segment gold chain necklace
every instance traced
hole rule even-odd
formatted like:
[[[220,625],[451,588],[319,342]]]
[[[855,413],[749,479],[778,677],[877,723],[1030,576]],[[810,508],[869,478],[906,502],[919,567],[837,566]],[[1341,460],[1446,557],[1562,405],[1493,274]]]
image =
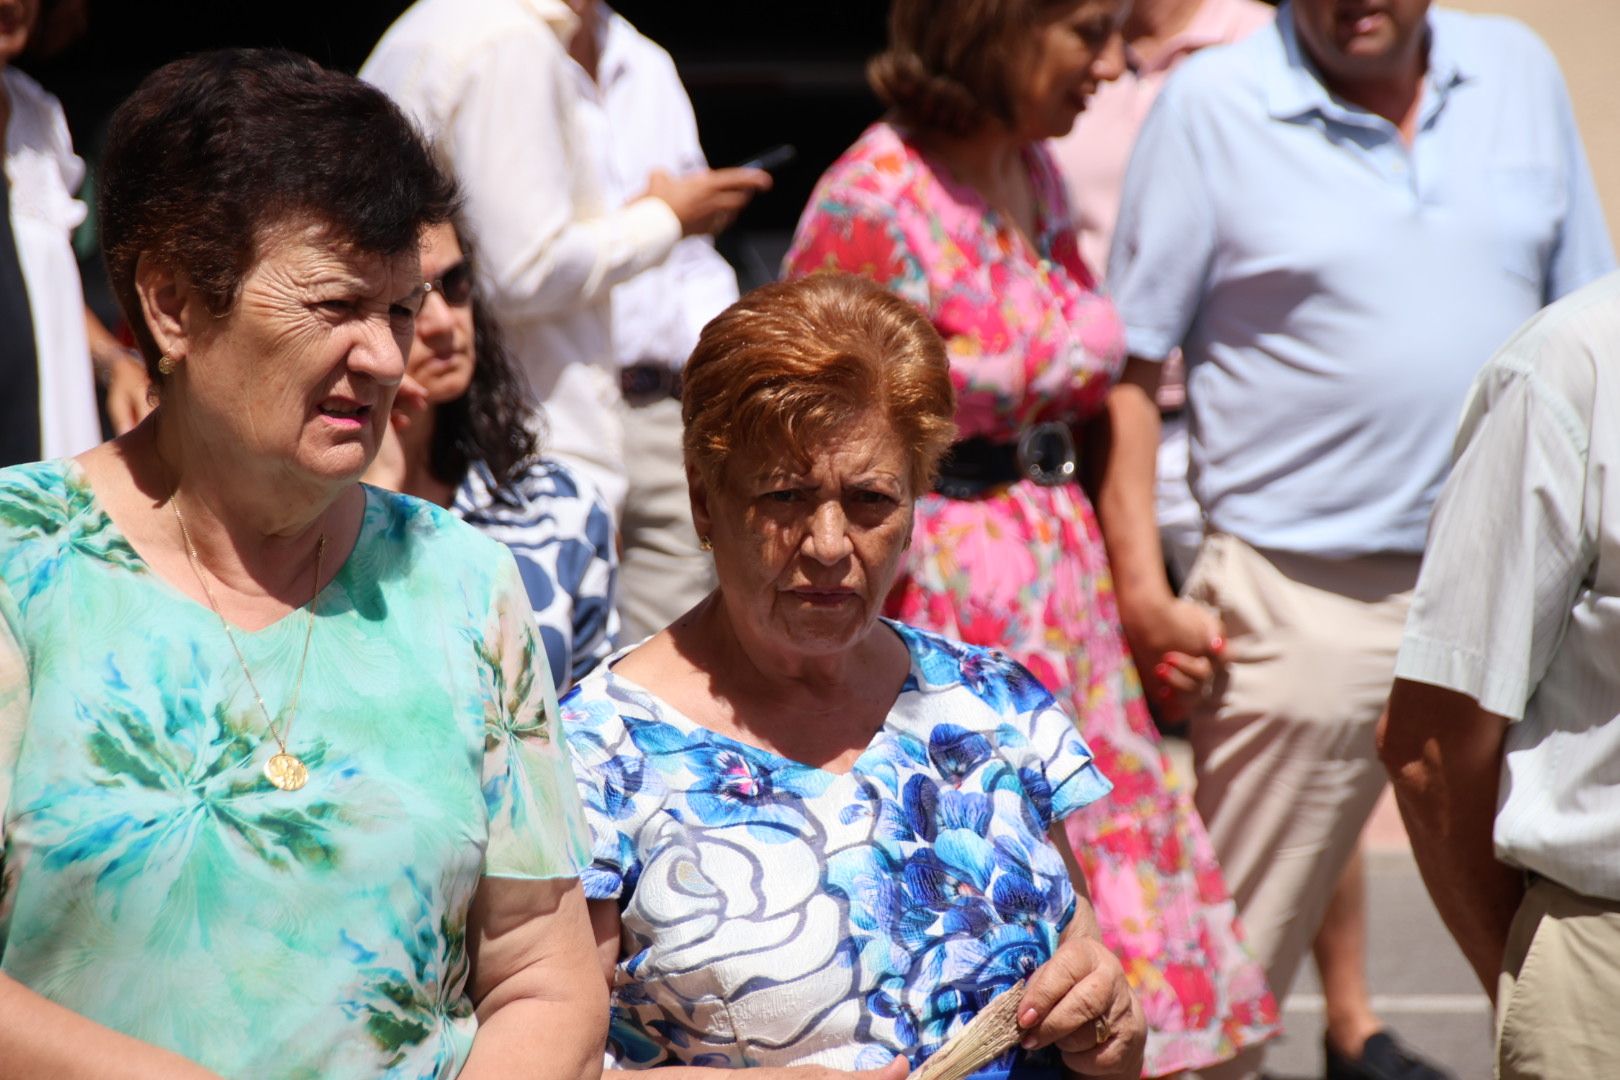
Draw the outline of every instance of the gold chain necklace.
[[[326,536],[323,532],[318,540],[315,562],[315,575],[311,598],[306,609],[306,632],[294,687],[287,713],[287,720],[283,729],[278,730],[228,622],[222,614],[204,574],[201,563],[172,487],[169,501],[179,527],[191,567],[228,640],[263,716],[270,734],[277,744],[278,752],[267,759],[263,767],[264,775],[274,787],[284,791],[296,791],[304,786],[308,778],[308,768],[299,758],[288,751],[286,739],[296,715],[315,618],[315,604],[319,591]]]

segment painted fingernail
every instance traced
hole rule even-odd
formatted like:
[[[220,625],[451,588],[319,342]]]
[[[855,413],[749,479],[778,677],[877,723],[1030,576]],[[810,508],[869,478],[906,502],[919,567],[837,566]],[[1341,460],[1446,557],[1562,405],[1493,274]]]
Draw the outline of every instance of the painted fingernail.
[[[1226,643],[1223,636],[1217,635],[1212,639],[1211,644],[1213,650],[1217,652],[1225,651]]]
[[[1170,667],[1168,663],[1161,662],[1154,669],[1156,676],[1161,680],[1167,680],[1170,674]]]

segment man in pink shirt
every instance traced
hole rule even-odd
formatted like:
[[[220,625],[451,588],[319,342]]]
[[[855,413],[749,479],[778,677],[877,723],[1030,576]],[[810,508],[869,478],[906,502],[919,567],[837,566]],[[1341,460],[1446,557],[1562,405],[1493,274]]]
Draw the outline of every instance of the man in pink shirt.
[[[1052,145],[1064,175],[1085,261],[1100,278],[1105,275],[1127,167],[1136,137],[1164,83],[1180,62],[1200,49],[1239,41],[1272,21],[1275,9],[1259,0],[1136,0],[1124,30],[1130,68],[1126,75],[1099,87],[1070,133]],[[1353,858],[1340,881],[1312,947],[1325,998],[1328,1077],[1380,1077],[1397,1070],[1414,1078],[1442,1075],[1404,1057],[1411,1052],[1382,1036],[1377,1053],[1367,1054],[1369,1037],[1380,1033],[1381,1024],[1372,1010],[1365,970],[1366,920],[1364,868],[1359,854]],[[1203,536],[1203,523],[1187,482],[1188,446],[1183,375],[1179,352],[1166,363],[1157,401],[1163,413],[1162,441],[1158,459],[1156,510],[1165,553],[1177,585],[1184,579]]]

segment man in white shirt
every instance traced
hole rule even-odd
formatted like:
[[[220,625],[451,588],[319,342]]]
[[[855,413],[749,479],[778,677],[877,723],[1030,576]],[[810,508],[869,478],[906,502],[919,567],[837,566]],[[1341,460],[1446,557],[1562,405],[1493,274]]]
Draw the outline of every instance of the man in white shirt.
[[[687,236],[677,243],[667,259],[614,287],[611,334],[619,373],[628,493],[620,523],[621,551],[618,598],[624,641],[633,641],[663,628],[701,599],[713,586],[713,565],[694,532],[681,451],[680,372],[704,325],[739,296],[736,275],[707,236]],[[569,45],[579,83],[580,117],[610,204],[629,204],[659,171],[674,176],[699,174],[708,169],[691,104],[669,54],[600,0],[589,0],[580,11],[581,26]]]
[[[612,349],[610,295],[614,286],[665,260],[682,237],[723,229],[754,193],[769,186],[769,175],[755,170],[706,171],[679,177],[655,173],[640,196],[622,205],[607,196],[581,116],[579,84],[567,52],[584,0],[418,0],[387,30],[360,72],[396,100],[436,143],[464,190],[466,222],[477,243],[480,277],[495,316],[543,408],[546,453],[578,467],[621,512],[627,489],[618,377]]]
[[[1499,1077],[1611,1076],[1620,1055],[1620,1030],[1611,1017],[1620,987],[1620,554],[1620,274],[1611,274],[1543,311],[1495,356],[1475,382],[1456,445],[1454,466],[1436,508],[1379,741],[1420,868],[1438,910],[1496,1005]]]

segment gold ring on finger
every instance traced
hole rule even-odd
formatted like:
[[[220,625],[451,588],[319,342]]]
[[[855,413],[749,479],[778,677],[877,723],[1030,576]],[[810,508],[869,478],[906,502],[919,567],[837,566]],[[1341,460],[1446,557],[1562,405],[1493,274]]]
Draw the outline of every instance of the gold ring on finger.
[[[1099,1016],[1094,1020],[1095,1030],[1095,1045],[1099,1047],[1109,1041],[1112,1036],[1111,1026],[1105,1016]]]

